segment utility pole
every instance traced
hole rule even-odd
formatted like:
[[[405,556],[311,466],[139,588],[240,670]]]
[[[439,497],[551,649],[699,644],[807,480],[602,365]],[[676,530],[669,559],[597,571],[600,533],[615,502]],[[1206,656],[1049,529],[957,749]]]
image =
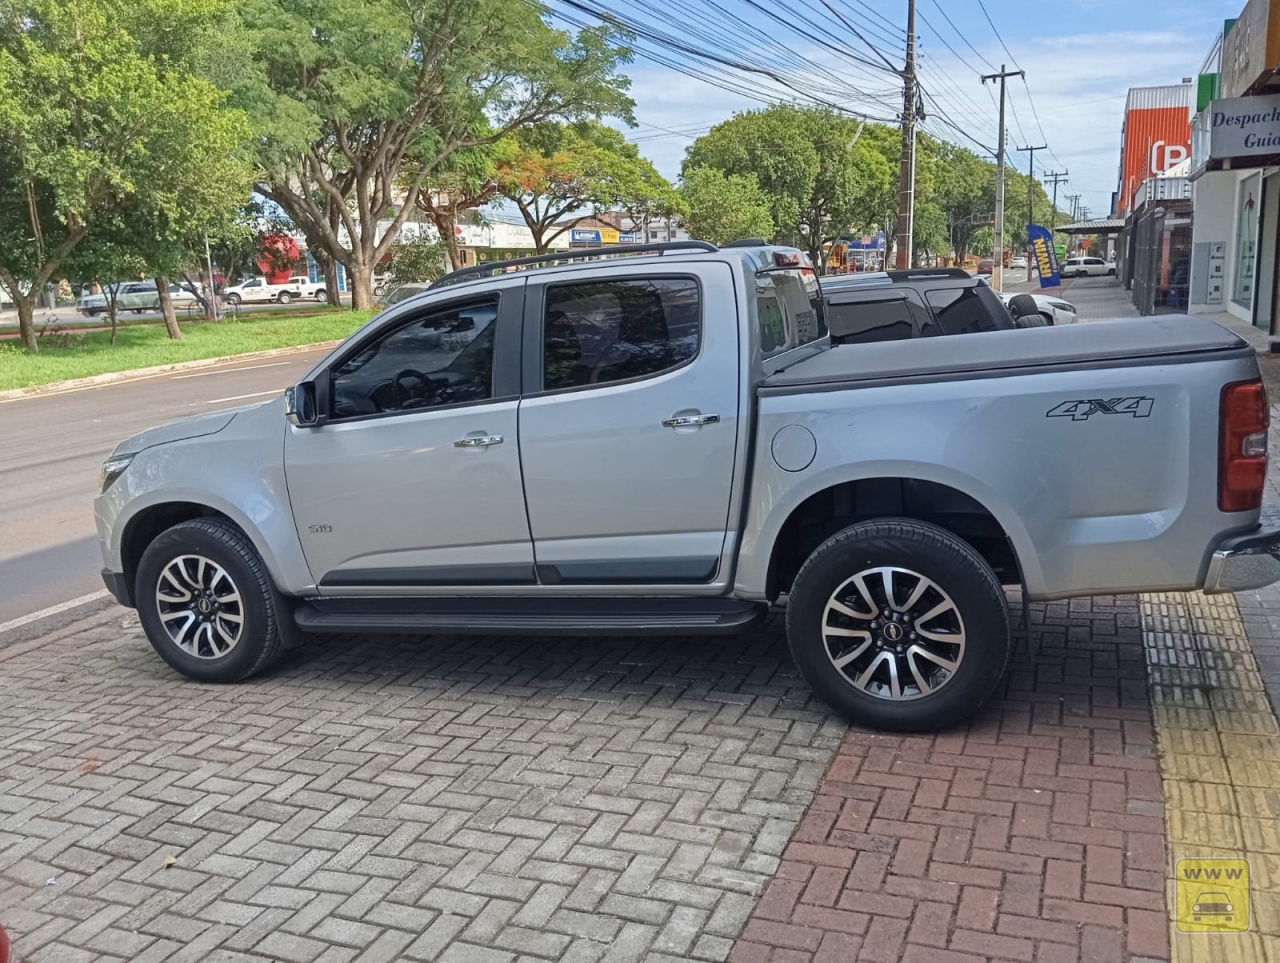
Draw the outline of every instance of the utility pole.
[[[1071,217],[1073,222],[1077,219],[1078,203],[1080,199],[1081,195],[1077,194],[1072,195],[1064,195],[1065,199],[1071,202]]]
[[[902,73],[903,85],[902,140],[900,176],[900,198],[897,228],[896,267],[901,270],[910,269],[913,259],[913,235],[916,133],[916,45],[915,30],[916,0],[908,0],[905,67]]]
[[[982,76],[981,80],[984,85],[988,81],[1000,80],[998,149],[997,156],[996,205],[994,232],[994,243],[992,284],[996,291],[1003,291],[1003,259],[1004,237],[1006,134],[1005,123],[1006,97],[1006,81],[1008,77],[1025,76],[1024,71],[1007,71],[1007,65],[1002,64],[1000,73]]]
[[[1052,184],[1053,188],[1051,214],[1051,233],[1056,230],[1056,214],[1057,208],[1056,204],[1059,184],[1066,181],[1069,175],[1069,171],[1061,172],[1050,172],[1045,175],[1044,180]]]
[[[1020,152],[1029,152],[1028,183],[1028,214],[1027,221],[1028,227],[1027,282],[1031,281],[1033,276],[1032,260],[1030,246],[1029,226],[1034,220],[1034,152],[1047,149],[1047,145],[1016,148]]]

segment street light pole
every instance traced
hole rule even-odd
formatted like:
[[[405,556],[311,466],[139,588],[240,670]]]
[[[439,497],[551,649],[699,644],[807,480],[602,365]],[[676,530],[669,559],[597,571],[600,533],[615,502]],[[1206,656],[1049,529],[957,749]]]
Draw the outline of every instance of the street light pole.
[[[208,281],[208,288],[206,292],[206,317],[210,320],[218,320],[216,295],[212,265],[210,247],[206,230],[204,237],[206,252],[206,261]]]
[[[1003,291],[1003,259],[1004,237],[1006,133],[1005,124],[1006,96],[1006,81],[1008,77],[1025,76],[1024,70],[1008,71],[1006,65],[1002,64],[1000,73],[982,76],[981,80],[984,85],[988,81],[1000,80],[998,149],[997,156],[996,207],[995,217],[992,285],[996,291]]]

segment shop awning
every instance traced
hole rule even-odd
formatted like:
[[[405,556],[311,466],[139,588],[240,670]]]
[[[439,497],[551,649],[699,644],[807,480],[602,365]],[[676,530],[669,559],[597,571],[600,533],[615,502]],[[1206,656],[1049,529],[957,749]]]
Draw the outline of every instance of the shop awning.
[[[1112,218],[1104,218],[1076,222],[1055,227],[1054,231],[1074,235],[1095,235],[1118,234],[1124,229],[1126,222],[1122,219]]]

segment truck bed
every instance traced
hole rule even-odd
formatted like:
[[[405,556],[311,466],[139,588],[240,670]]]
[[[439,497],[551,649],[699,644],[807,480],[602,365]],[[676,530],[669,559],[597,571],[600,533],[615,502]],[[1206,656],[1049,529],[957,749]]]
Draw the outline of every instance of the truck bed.
[[[1212,321],[1185,315],[1167,315],[1159,317],[1092,322],[1060,327],[1053,326],[924,339],[837,346],[772,374],[760,383],[761,394],[783,394],[797,391],[834,390],[863,386],[1011,376],[1042,370],[1127,367],[1136,365],[1177,363],[1251,355],[1252,349],[1243,339]]]

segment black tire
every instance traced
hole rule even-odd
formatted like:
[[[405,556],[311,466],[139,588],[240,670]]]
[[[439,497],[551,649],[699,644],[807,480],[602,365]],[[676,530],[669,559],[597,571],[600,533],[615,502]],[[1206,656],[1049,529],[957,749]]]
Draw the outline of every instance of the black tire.
[[[1112,268],[1107,271],[1107,276],[1116,276],[1117,272],[1115,268]]]
[[[1036,328],[1045,326],[1050,323],[1044,315],[1038,314],[1026,315],[1022,316],[1016,319],[1017,326],[1020,328]]]
[[[1039,309],[1033,296],[1029,294],[1019,294],[1010,298],[1008,308],[1015,319],[1025,319],[1039,314]]]
[[[237,527],[223,519],[203,518],[186,521],[165,530],[148,547],[141,558],[135,580],[134,593],[140,621],[154,649],[169,665],[187,677],[204,682],[234,682],[259,673],[272,664],[286,646],[280,619],[287,616],[265,567],[249,539]],[[228,652],[218,657],[199,657],[183,649],[171,637],[163,624],[157,594],[165,568],[183,555],[198,555],[224,569],[240,597],[239,613],[243,620],[239,636]]]
[[[225,299],[228,304],[234,306],[238,306],[241,302],[240,294],[231,293],[226,295]]]
[[[281,304],[284,305],[291,304],[292,296],[288,291],[279,293],[277,301]]]
[[[316,292],[315,297],[316,302],[327,302],[327,291],[322,289]]]
[[[850,722],[872,728],[899,731],[929,731],[956,725],[977,710],[999,685],[1012,649],[1007,602],[999,579],[973,548],[942,528],[914,520],[889,518],[858,523],[832,536],[810,555],[793,582],[787,608],[787,631],[792,657],[815,692]],[[966,640],[953,674],[940,682],[936,673],[930,681],[936,686],[927,695],[891,700],[856,687],[834,663],[822,633],[829,600],[856,575],[881,566],[902,569],[931,581],[948,596]],[[924,605],[933,597],[931,588],[920,600]],[[909,624],[897,634],[901,641]],[[876,659],[879,648],[867,653]]]

